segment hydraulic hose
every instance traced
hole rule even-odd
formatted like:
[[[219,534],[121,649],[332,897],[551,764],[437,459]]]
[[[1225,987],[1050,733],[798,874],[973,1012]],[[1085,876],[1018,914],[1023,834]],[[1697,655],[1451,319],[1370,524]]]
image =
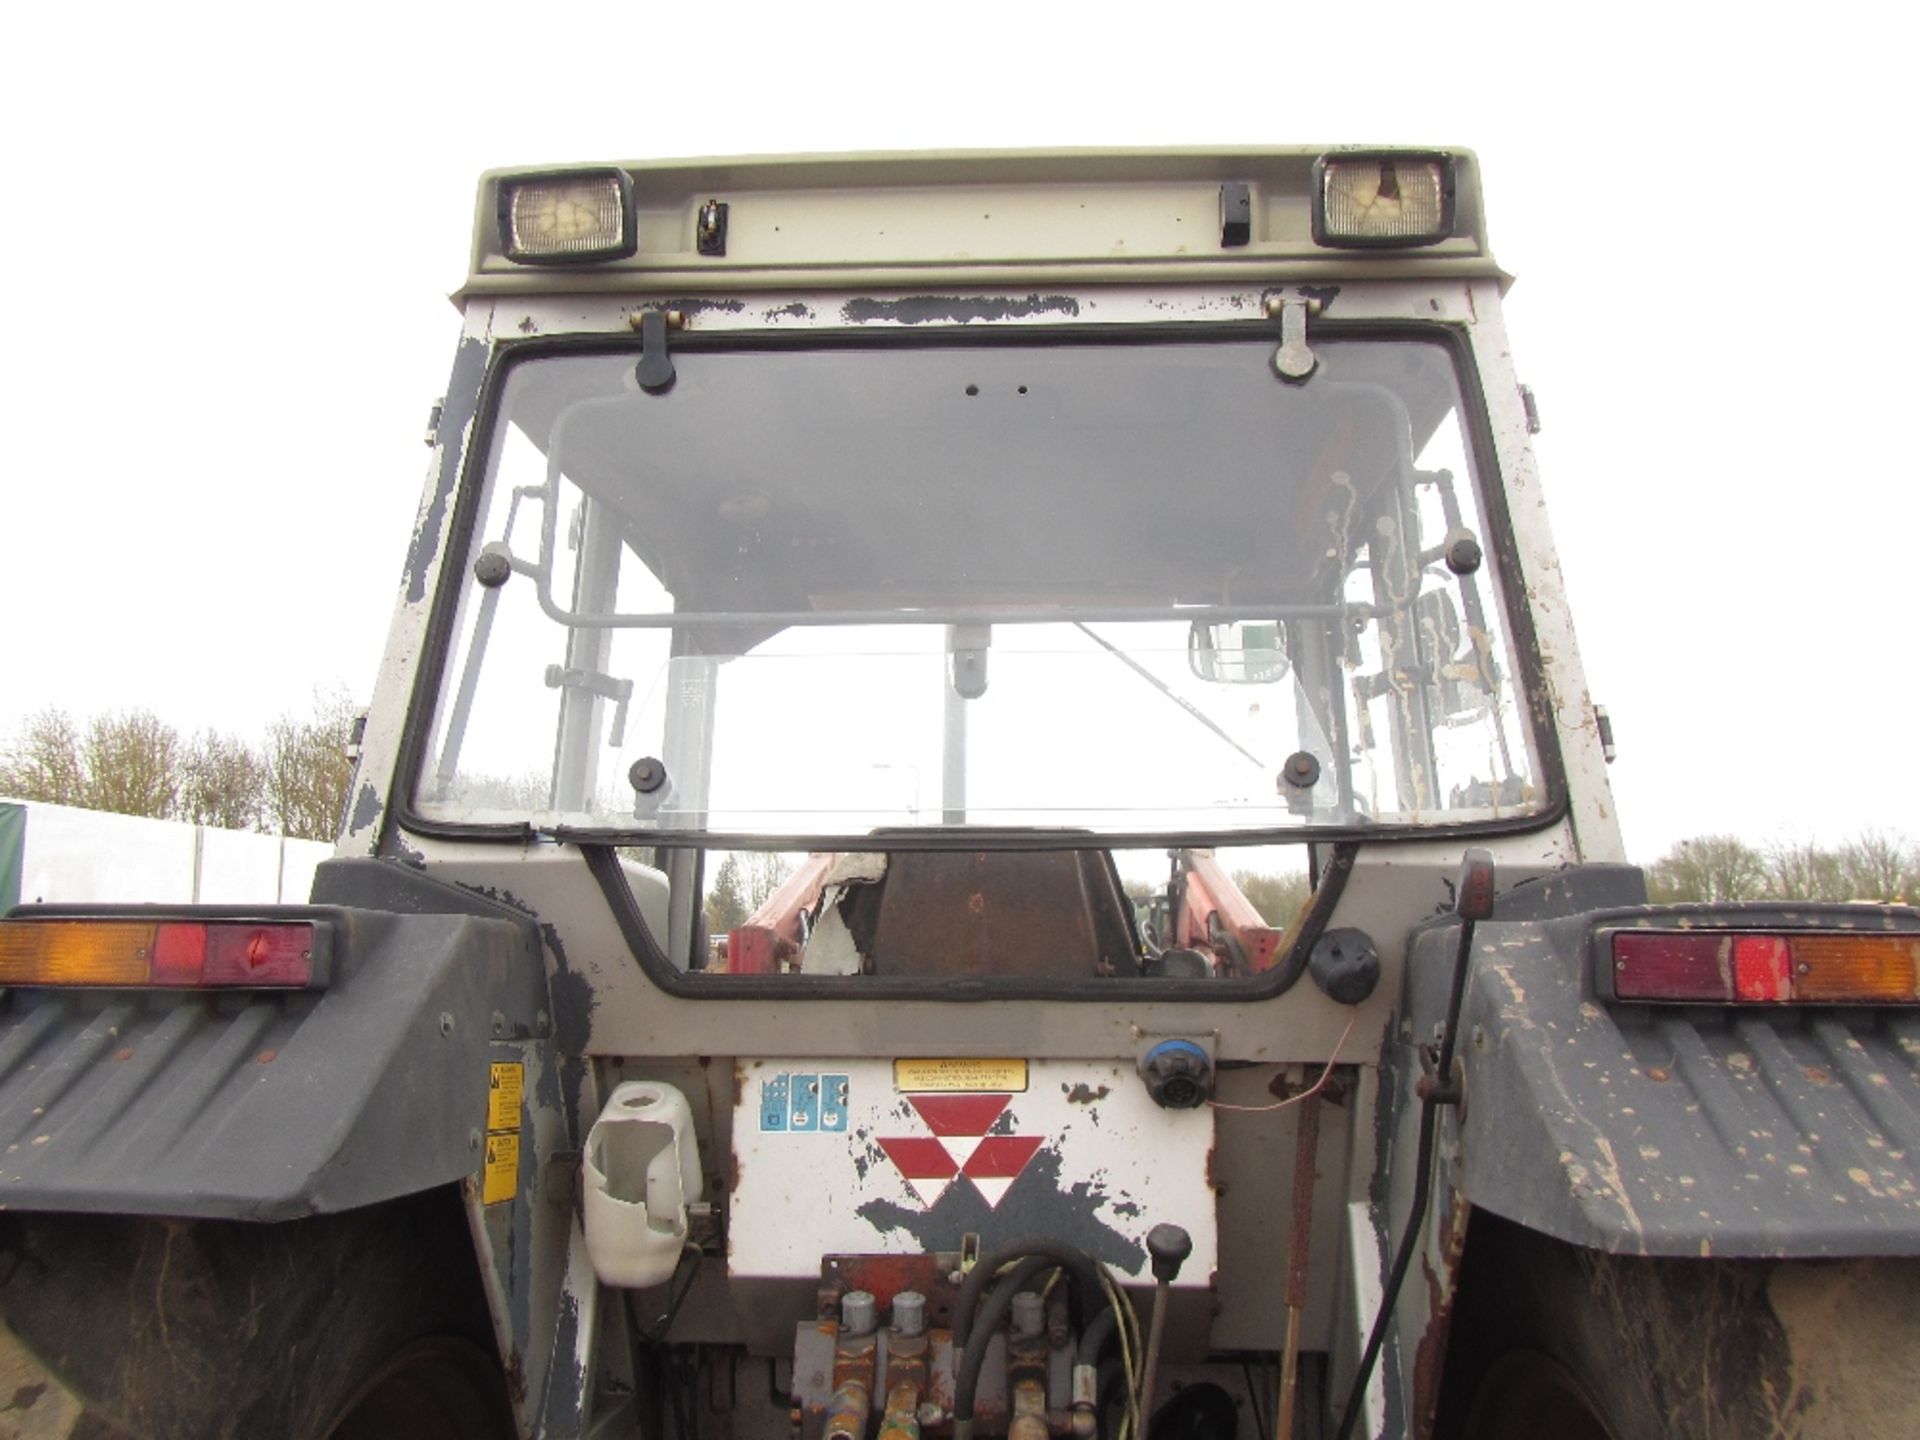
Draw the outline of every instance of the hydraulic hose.
[[[1013,1262],[1033,1257],[1046,1257],[1066,1269],[1072,1281],[1078,1320],[1084,1326],[1106,1304],[1098,1273],[1090,1256],[1080,1249],[1046,1237],[1030,1236],[1016,1239],[980,1257],[969,1272],[956,1297],[953,1328],[953,1344],[957,1352],[968,1343],[974,1324],[974,1313],[982,1295],[1000,1269]]]
[[[1389,1330],[1398,1294],[1420,1240],[1432,1188],[1436,1129],[1440,1108],[1460,1103],[1462,1096],[1454,1074],[1455,1052],[1477,920],[1488,918],[1493,910],[1494,870],[1492,855],[1484,849],[1468,849],[1456,889],[1455,913],[1462,918],[1434,1071],[1417,1087],[1421,1104],[1412,1195],[1405,1229],[1384,1284],[1381,1301],[1336,1431],[1334,1440],[1348,1440],[1359,1421],[1372,1371]]]
[[[960,1339],[960,1315],[971,1311],[955,1311],[954,1344],[961,1351],[955,1373],[954,1406],[954,1440],[972,1440],[976,1391],[986,1352],[1015,1295],[1043,1271],[1054,1268],[1060,1263],[1055,1256],[1035,1255],[1022,1259],[992,1290],[963,1345]],[[976,1265],[968,1280],[983,1271],[986,1261]]]
[[[1084,1327],[1079,1340],[1076,1353],[1078,1363],[1097,1367],[1100,1352],[1104,1349],[1118,1322],[1118,1314],[1109,1306]]]

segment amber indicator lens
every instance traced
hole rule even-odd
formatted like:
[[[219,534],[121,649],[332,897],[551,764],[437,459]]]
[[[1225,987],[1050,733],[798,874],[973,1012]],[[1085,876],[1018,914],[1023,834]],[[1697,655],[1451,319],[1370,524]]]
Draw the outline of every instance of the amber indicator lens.
[[[1910,1003],[1920,999],[1920,935],[1847,932],[1742,932],[1697,930],[1615,932],[1611,942],[1613,994],[1619,999],[1737,1004],[1798,1002],[1807,1003]]]
[[[1920,937],[1829,934],[1798,937],[1793,944],[1795,999],[1843,1001],[1860,999],[1901,1000],[1920,998]]]
[[[0,922],[0,985],[141,988],[305,988],[314,981],[315,925],[304,922],[234,922],[87,920],[50,919]]]
[[[149,984],[157,925],[149,923],[70,921],[0,923],[0,984],[15,986],[44,985],[83,986],[143,986]]]

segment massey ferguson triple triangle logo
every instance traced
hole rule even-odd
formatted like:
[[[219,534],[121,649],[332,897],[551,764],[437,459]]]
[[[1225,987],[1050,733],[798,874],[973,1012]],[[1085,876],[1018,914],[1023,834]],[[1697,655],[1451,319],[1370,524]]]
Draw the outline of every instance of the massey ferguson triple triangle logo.
[[[1042,1137],[988,1133],[1006,1111],[1011,1094],[910,1094],[906,1097],[931,1134],[876,1138],[878,1144],[898,1169],[915,1195],[931,1210],[950,1184],[960,1177],[970,1182],[991,1207],[996,1207],[1019,1174],[1042,1146]]]

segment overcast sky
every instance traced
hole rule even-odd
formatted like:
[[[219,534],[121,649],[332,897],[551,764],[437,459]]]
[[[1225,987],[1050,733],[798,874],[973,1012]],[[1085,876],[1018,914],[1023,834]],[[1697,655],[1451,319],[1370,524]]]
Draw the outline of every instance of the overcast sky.
[[[1920,835],[1920,772],[1912,762],[1919,467],[1904,428],[1920,391],[1910,259],[1919,240],[1911,12],[1830,4],[1775,20],[1764,7],[1191,6],[1132,9],[1103,5],[644,6],[21,7],[0,28],[11,63],[0,101],[0,259],[6,263],[0,605],[8,636],[0,735],[39,708],[148,707],[187,730],[213,725],[249,737],[323,687],[369,692],[427,459],[420,434],[450,366],[478,172],[490,165],[803,150],[1003,146],[1384,142],[1471,146],[1481,154],[1495,255],[1520,278],[1507,306],[1518,362],[1546,421],[1539,452],[1593,691],[1614,713],[1622,754],[1611,775],[1635,855],[1708,830],[1836,840],[1869,824]]]

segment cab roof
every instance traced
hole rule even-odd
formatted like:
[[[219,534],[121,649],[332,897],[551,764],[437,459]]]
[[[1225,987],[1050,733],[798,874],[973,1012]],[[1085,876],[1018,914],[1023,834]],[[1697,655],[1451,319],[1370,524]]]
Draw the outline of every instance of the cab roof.
[[[491,170],[480,181],[470,275],[456,298],[503,294],[704,292],[1027,284],[1490,277],[1504,280],[1487,245],[1477,159],[1462,147],[1304,147],[1203,149],[910,152],[669,160]],[[1315,240],[1312,206],[1316,161],[1386,154],[1445,158],[1453,177],[1453,224],[1446,238],[1419,246],[1359,249],[1335,248]],[[527,265],[506,257],[502,239],[502,187],[529,177],[595,170],[624,176],[632,199],[634,251],[621,259]],[[1230,241],[1223,226],[1223,187],[1243,187],[1248,201],[1245,240]],[[702,208],[715,201],[725,206],[724,247],[699,243]]]

